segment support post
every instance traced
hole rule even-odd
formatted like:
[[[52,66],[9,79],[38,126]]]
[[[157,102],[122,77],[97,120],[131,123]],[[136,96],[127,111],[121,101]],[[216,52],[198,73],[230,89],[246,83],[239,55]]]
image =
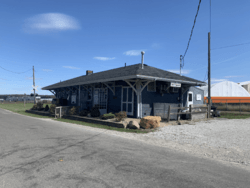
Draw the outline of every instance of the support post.
[[[34,70],[34,65],[33,67],[33,86],[35,87],[35,77]],[[34,93],[34,104],[36,104],[35,99],[35,88],[34,88],[33,87]]]
[[[168,120],[167,120],[169,123],[170,119],[170,115],[171,109],[171,105],[169,105],[168,112]]]
[[[190,104],[189,106],[190,118],[191,121],[192,119],[192,108]]]
[[[210,119],[211,105],[211,69],[210,64],[211,66],[210,61],[210,32],[208,32],[208,101],[209,105],[208,103],[209,109],[209,117]]]

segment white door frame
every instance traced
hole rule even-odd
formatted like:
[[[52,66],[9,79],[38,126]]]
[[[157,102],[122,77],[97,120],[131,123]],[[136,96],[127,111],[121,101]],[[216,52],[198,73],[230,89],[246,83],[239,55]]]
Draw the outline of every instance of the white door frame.
[[[187,107],[189,107],[189,105],[193,105],[194,96],[192,91],[189,91],[187,94]],[[192,101],[189,101],[189,94],[192,94]]]
[[[101,106],[103,107],[104,105],[106,108],[99,108],[100,114],[102,115],[107,113],[107,105],[108,93],[108,88],[94,88],[93,99],[93,106],[95,105],[94,103],[95,91],[98,91],[98,104],[100,105],[101,98],[100,94],[100,90],[104,90],[103,92],[104,96],[103,96],[104,98],[106,94],[106,97],[105,104]]]
[[[123,103],[126,103],[126,111],[127,115],[129,115],[133,116],[134,108],[134,92],[132,88],[128,86],[122,86],[121,99],[121,111],[123,111]],[[123,88],[127,88],[127,95],[126,100],[127,101],[123,102]],[[128,89],[131,89],[132,91],[132,100],[130,103],[128,100]],[[128,112],[128,104],[132,104],[132,112]]]

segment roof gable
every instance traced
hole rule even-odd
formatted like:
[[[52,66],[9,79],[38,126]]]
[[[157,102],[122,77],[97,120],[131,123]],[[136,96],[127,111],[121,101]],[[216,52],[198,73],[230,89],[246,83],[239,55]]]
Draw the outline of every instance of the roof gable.
[[[80,85],[92,82],[93,83],[95,82],[99,82],[105,80],[119,80],[119,78],[132,76],[130,77],[136,77],[137,75],[153,77],[170,79],[178,81],[186,81],[198,83],[203,84],[204,82],[187,77],[178,75],[178,74],[167,71],[153,67],[144,64],[144,69],[141,68],[141,63],[137,64],[131,65],[130,66],[122,67],[105,71],[94,73],[90,75],[85,75],[81,76],[61,82],[42,88],[44,90],[48,90],[62,87],[66,87],[76,85]]]

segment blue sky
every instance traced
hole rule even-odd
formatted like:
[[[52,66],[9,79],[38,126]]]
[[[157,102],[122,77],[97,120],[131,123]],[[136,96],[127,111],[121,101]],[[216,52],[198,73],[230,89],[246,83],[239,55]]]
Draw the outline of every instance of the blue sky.
[[[0,8],[0,67],[0,94],[28,94],[32,92],[33,79],[32,65],[35,69],[36,85],[38,85],[38,94],[52,94],[39,88],[86,74],[86,70],[93,70],[94,73],[124,66],[125,62],[129,65],[141,63],[140,51],[145,51],[144,63],[150,66],[179,73],[179,58],[185,52],[198,5],[199,0],[177,0],[173,1],[167,0],[104,0],[59,0],[24,0],[20,1],[8,0],[2,0]],[[238,44],[250,42],[250,1],[244,0],[238,1],[228,0],[212,1],[211,38],[211,49]],[[193,78],[203,81],[206,77],[208,58],[207,52],[208,44],[208,33],[210,29],[210,13],[209,0],[202,0],[189,48],[185,58],[183,71],[184,75]],[[212,83],[228,80],[235,82],[250,81],[249,66],[250,44],[227,48],[211,50],[211,71]],[[26,72],[21,74],[16,74],[5,70],[16,72]]]

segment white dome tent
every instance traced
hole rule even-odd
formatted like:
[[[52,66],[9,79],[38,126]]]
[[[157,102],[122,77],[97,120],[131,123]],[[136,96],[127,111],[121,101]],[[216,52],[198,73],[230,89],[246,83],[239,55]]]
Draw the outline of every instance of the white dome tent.
[[[222,82],[214,84],[211,85],[211,97],[250,97],[250,93],[249,93],[240,85],[236,83],[229,81],[225,81],[223,82]],[[207,97],[208,95],[208,86],[203,86],[199,88],[203,90],[204,90],[204,96]]]

